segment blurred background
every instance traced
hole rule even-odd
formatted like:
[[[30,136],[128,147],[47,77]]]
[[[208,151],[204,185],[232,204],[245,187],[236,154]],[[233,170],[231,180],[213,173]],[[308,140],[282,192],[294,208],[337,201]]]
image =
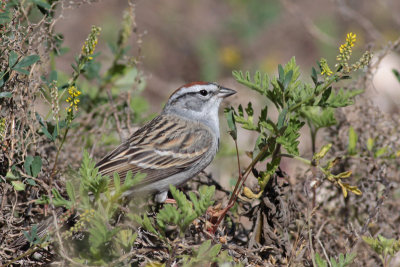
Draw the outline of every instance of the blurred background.
[[[379,51],[400,36],[400,1],[394,0],[373,1],[369,0],[322,0],[318,1],[306,0],[301,1],[277,0],[228,0],[222,1],[204,0],[200,1],[156,0],[149,1],[139,0],[134,2],[137,29],[131,41],[132,53],[138,57],[140,71],[144,74],[146,88],[141,95],[149,104],[148,108],[150,113],[158,113],[171,92],[185,83],[199,80],[216,82],[240,91],[230,102],[235,106],[240,103],[246,106],[249,100],[255,103],[266,100],[252,98],[257,96],[237,83],[231,76],[232,70],[254,71],[260,70],[275,76],[278,64],[284,64],[294,55],[304,74],[308,75],[302,78],[310,81],[311,68],[322,57],[326,58],[333,69],[340,44],[344,43],[346,34],[352,32],[358,35],[353,57],[354,61],[366,50]],[[60,20],[56,23],[56,31],[64,34],[64,45],[70,48],[68,52],[56,59],[56,68],[67,73],[71,72],[70,64],[81,49],[81,45],[90,31],[91,25],[101,26],[102,30],[97,51],[101,52],[97,60],[102,63],[102,69],[106,69],[112,59],[111,51],[107,44],[117,38],[123,12],[128,6],[128,0],[107,0],[82,5],[78,8],[65,9]],[[400,69],[400,56],[393,53],[385,56],[379,64],[370,88],[364,88],[376,105],[385,112],[399,112],[398,104],[400,100],[400,84],[392,73],[392,69]],[[227,155],[234,156],[233,143],[228,137],[223,139],[219,160],[224,161]],[[301,154],[310,155],[310,141],[307,133],[301,140]],[[254,143],[250,136],[249,140],[239,139],[240,148],[252,147]],[[284,169],[290,173],[297,167],[290,164]],[[224,176],[218,172],[223,168],[218,168],[213,170],[217,177]],[[221,127],[226,130],[226,124],[223,119]],[[233,158],[229,158],[225,164],[231,164]],[[233,171],[227,176],[234,175]]]
[[[310,67],[316,65],[316,61],[323,57],[333,64],[340,45],[348,32],[357,33],[357,40],[354,59],[368,49],[379,50],[389,42],[396,40],[400,34],[400,1],[394,0],[322,0],[318,1],[306,0],[301,1],[255,0],[248,1],[234,0],[217,1],[207,0],[197,1],[159,0],[147,1],[133,1],[136,5],[136,20],[138,31],[136,37],[142,36],[141,55],[141,68],[146,76],[147,88],[145,95],[151,103],[159,105],[153,106],[155,112],[161,108],[160,104],[175,87],[187,82],[200,80],[220,82],[227,86],[239,87],[231,77],[231,70],[237,69],[254,71],[258,69],[272,74],[276,72],[277,64],[285,64],[293,55],[305,74],[310,72]],[[79,53],[81,44],[85,39],[92,24],[102,27],[99,50],[102,54],[100,60],[104,67],[111,58],[107,43],[116,39],[122,18],[123,10],[129,5],[126,0],[108,0],[93,3],[64,11],[63,18],[56,25],[56,30],[64,35],[64,44],[71,49],[62,57],[57,59],[57,67],[67,72],[71,71],[70,65],[75,55]],[[388,55],[381,65],[382,73],[378,73],[374,82],[376,90],[385,94],[400,95],[399,84],[388,70],[400,67],[399,55]],[[137,40],[132,40],[132,50],[138,54]],[[393,107],[381,107],[386,111],[392,111]],[[383,102],[377,102],[384,106]]]

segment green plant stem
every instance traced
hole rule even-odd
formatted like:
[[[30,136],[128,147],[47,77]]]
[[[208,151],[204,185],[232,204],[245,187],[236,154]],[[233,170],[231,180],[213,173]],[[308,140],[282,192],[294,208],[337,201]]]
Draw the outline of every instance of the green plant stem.
[[[308,119],[307,123],[310,129],[311,143],[312,149],[312,153],[315,154],[316,152],[316,138],[318,129],[312,127],[312,126],[309,120]]]
[[[66,137],[70,128],[70,123],[68,123],[61,142],[56,155],[54,164],[52,170],[50,178],[51,178],[51,183],[49,184],[52,184],[52,181],[55,174],[58,160],[59,155],[64,143],[65,143]]]

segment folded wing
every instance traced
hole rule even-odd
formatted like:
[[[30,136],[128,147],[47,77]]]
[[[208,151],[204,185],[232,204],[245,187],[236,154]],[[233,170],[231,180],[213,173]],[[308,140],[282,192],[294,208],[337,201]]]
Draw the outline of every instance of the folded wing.
[[[114,171],[119,174],[122,181],[125,177],[127,172],[131,170],[134,176],[137,172],[146,173],[147,177],[134,187],[138,187],[153,183],[183,171],[197,163],[199,159],[209,150],[212,145],[213,140],[210,131],[205,127],[197,123],[190,122],[186,120],[166,115],[160,115],[133,134],[130,138],[101,160],[96,166],[103,175],[113,175]]]

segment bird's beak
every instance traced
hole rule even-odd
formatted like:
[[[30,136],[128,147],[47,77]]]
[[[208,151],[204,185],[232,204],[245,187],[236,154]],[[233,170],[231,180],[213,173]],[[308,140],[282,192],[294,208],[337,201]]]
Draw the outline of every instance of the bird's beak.
[[[218,92],[218,97],[223,98],[225,98],[232,95],[237,93],[236,91],[228,88],[220,87],[219,91]]]

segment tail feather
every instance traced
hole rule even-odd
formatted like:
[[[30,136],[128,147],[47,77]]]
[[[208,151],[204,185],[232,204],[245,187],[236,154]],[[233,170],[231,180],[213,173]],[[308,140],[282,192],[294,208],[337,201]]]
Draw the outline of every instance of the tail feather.
[[[54,231],[54,216],[50,216],[38,224],[36,225],[37,229],[36,233],[37,239],[42,240],[45,236],[45,235]],[[71,212],[70,211],[66,211],[62,209],[58,209],[56,212],[57,222],[59,227],[61,227],[68,221],[73,217],[75,217],[75,214],[71,214]],[[21,247],[27,244],[28,240],[24,233],[11,243],[10,247],[12,248],[16,248]]]

